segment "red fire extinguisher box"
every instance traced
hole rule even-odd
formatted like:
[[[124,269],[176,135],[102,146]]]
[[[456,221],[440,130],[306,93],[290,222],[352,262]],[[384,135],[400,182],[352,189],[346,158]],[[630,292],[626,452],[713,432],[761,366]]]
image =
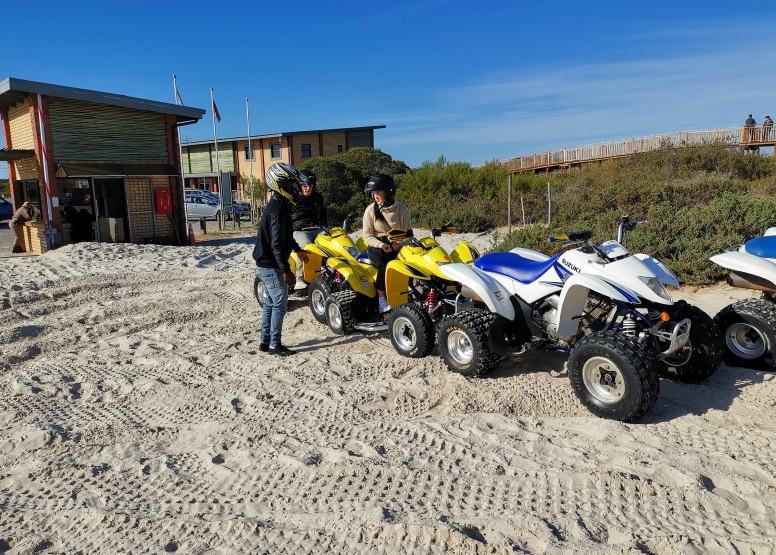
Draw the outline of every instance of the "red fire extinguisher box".
[[[158,213],[172,213],[171,192],[170,188],[158,188],[154,189],[155,205],[155,211]]]

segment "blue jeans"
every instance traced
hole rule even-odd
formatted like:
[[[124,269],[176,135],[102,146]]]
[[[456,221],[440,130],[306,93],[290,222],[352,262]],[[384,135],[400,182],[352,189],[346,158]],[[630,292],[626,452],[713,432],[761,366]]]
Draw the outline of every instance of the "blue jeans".
[[[281,345],[281,337],[283,320],[287,310],[288,298],[288,289],[283,280],[283,273],[280,269],[256,267],[257,275],[264,285],[266,296],[265,302],[262,312],[260,343],[267,344],[272,348]]]

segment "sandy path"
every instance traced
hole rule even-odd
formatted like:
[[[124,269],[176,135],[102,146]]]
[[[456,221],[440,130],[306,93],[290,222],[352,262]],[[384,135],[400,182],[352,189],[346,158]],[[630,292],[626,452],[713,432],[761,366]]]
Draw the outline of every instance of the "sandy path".
[[[249,240],[234,240],[193,248],[73,245],[37,258],[3,260],[0,311],[0,553],[40,553],[234,553],[517,553],[772,553],[776,548],[776,382],[774,374],[724,367],[701,386],[662,381],[660,399],[651,414],[636,425],[594,419],[580,406],[568,383],[561,355],[539,352],[506,362],[488,377],[471,381],[449,373],[437,356],[415,361],[397,356],[384,336],[336,337],[312,319],[305,305],[287,315],[283,337],[301,353],[285,360],[258,353],[260,311],[253,298]],[[720,287],[679,293],[711,313],[747,293]]]

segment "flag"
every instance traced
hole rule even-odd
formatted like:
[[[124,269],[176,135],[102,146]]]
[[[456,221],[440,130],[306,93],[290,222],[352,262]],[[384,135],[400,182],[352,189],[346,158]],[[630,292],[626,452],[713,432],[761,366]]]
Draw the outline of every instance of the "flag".
[[[214,100],[212,100],[212,106],[213,112],[218,122],[222,121],[221,120],[221,119],[218,109]]]
[[[180,105],[183,106],[184,104],[177,88],[177,85],[175,88],[175,95],[176,105]]]

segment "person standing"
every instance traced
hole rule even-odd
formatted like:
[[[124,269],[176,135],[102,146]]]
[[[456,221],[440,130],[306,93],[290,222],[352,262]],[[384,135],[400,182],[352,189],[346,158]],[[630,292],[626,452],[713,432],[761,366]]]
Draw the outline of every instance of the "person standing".
[[[12,253],[19,253],[26,252],[24,248],[22,248],[23,232],[24,223],[33,219],[37,219],[41,216],[40,211],[36,208],[27,200],[15,213],[8,225],[15,235],[15,241],[12,249]]]
[[[763,124],[763,136],[764,134],[763,140],[768,141],[772,140],[773,121],[770,116],[766,115]]]
[[[753,119],[752,114],[749,114],[747,120],[746,118],[744,126],[747,127],[755,127],[757,122]]]
[[[412,230],[409,211],[406,206],[395,200],[396,184],[391,175],[379,174],[372,177],[365,186],[364,191],[372,196],[374,203],[368,206],[363,217],[363,238],[368,248],[368,255],[377,268],[377,276],[375,282],[378,295],[378,306],[380,314],[392,310],[386,298],[385,274],[387,263],[396,258],[401,247],[397,242],[388,242],[387,233],[393,229],[398,229],[408,232]]]
[[[267,189],[272,191],[272,195],[263,212],[258,228],[256,242],[252,255],[256,263],[256,272],[264,287],[266,298],[263,308],[259,351],[280,356],[292,355],[296,353],[284,346],[281,341],[282,327],[288,300],[288,288],[293,287],[296,281],[295,275],[289,264],[289,257],[292,250],[304,261],[308,259],[307,254],[294,239],[291,221],[291,212],[295,202],[295,192],[304,179],[293,165],[283,163],[275,163],[266,170],[265,179]]]
[[[298,245],[303,247],[313,242],[318,235],[323,232],[327,224],[327,211],[323,195],[316,191],[317,179],[316,174],[309,170],[299,170],[303,180],[299,188],[299,194],[296,198],[296,202],[291,212],[291,218],[293,229],[293,236]],[[307,292],[308,284],[304,279],[303,264],[300,258],[296,266],[296,275],[295,294],[300,297],[305,297]]]

